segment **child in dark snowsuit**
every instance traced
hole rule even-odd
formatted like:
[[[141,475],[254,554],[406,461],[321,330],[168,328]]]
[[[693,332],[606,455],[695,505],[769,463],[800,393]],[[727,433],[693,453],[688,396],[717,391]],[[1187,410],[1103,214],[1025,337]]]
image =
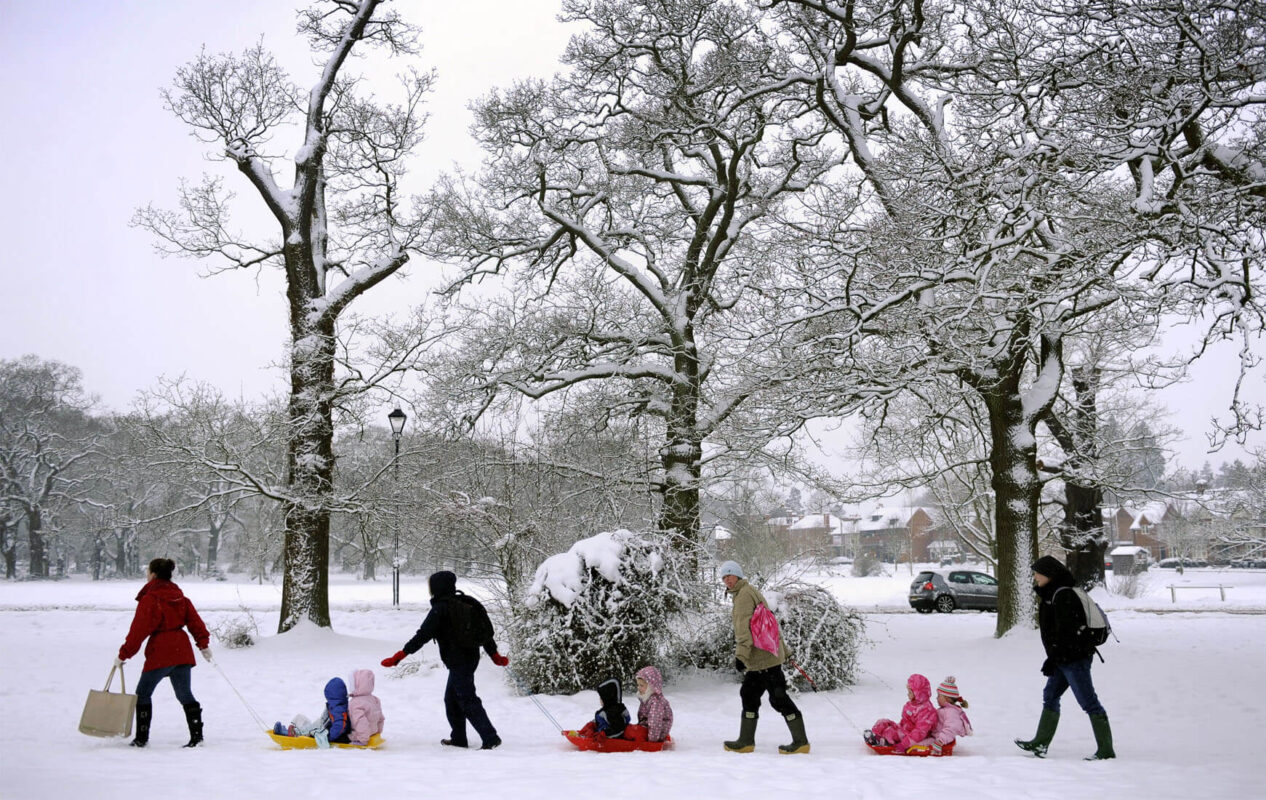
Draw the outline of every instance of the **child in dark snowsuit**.
[[[596,689],[602,702],[602,706],[596,713],[593,721],[586,724],[581,730],[581,734],[590,737],[601,735],[607,738],[621,738],[631,720],[631,715],[622,701],[622,687],[618,678],[611,678],[598,685]]]
[[[302,715],[296,715],[289,726],[285,726],[280,722],[276,722],[273,729],[278,735],[295,736],[311,736],[316,740],[318,747],[328,747],[330,743],[349,743],[351,728],[348,708],[349,698],[346,685],[342,678],[336,677],[328,681],[324,690],[326,705],[315,723]]]

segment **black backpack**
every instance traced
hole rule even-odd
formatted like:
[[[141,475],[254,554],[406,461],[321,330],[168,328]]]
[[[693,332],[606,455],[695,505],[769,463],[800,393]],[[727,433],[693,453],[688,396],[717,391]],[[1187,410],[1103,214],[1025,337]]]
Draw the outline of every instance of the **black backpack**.
[[[476,599],[458,591],[447,603],[454,644],[460,647],[479,648],[494,639],[494,630],[489,616],[483,605]]]

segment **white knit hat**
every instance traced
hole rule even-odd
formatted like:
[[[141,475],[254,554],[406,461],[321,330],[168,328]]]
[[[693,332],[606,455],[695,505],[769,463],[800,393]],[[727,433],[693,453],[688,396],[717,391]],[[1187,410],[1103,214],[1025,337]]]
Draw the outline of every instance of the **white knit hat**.
[[[738,563],[734,561],[725,561],[720,568],[720,577],[723,578],[728,575],[733,575],[741,579],[745,579],[745,575],[742,569]]]

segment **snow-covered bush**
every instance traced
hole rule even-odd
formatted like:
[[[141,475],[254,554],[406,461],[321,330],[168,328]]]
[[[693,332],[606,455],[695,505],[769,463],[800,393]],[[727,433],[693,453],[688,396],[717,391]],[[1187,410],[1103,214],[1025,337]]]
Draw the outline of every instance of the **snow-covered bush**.
[[[250,611],[243,606],[243,616],[229,617],[210,627],[210,632],[215,636],[220,645],[228,649],[237,649],[253,646],[259,635],[259,631],[257,623]]]
[[[783,637],[792,651],[793,658],[810,677],[820,691],[856,684],[860,650],[866,644],[864,618],[854,610],[843,605],[829,592],[819,586],[801,583],[793,583],[779,587],[779,592],[771,592],[765,596],[779,621]],[[800,689],[810,689],[809,684],[795,667],[788,663],[783,666],[789,684]]]
[[[851,570],[854,577],[868,577],[881,575],[884,571],[882,562],[870,552],[858,553]]]
[[[865,642],[863,618],[856,612],[840,604],[833,595],[820,587],[796,582],[762,592],[779,622],[783,638],[792,652],[792,659],[808,673],[820,691],[856,683],[859,653]],[[734,671],[735,647],[730,604],[728,600],[714,606],[712,613],[690,625],[691,633],[674,653],[673,661],[679,665],[723,671]],[[793,664],[786,662],[783,667],[789,685],[798,689],[810,689],[810,684]]]
[[[1136,599],[1146,594],[1149,581],[1144,573],[1116,575],[1106,587],[1110,593],[1132,599]]]
[[[730,603],[728,599],[723,603],[713,603],[701,613],[693,613],[680,619],[676,625],[681,634],[671,645],[671,663],[683,667],[717,671],[734,670],[735,648]]]
[[[664,650],[671,616],[681,608],[686,597],[685,583],[680,579],[682,558],[660,534],[618,530],[601,533],[576,543],[567,552],[550,557],[540,565],[521,605],[515,608],[511,636],[516,656],[514,670],[524,689],[534,692],[571,693],[592,687],[608,677],[619,677],[627,682],[638,668],[655,662]]]

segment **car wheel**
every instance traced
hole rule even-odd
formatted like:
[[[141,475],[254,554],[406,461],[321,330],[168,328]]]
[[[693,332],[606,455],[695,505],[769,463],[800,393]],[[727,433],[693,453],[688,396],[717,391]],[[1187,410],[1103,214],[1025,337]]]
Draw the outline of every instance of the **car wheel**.
[[[935,600],[936,611],[940,613],[950,613],[955,609],[956,605],[954,599],[949,595],[941,595]]]

